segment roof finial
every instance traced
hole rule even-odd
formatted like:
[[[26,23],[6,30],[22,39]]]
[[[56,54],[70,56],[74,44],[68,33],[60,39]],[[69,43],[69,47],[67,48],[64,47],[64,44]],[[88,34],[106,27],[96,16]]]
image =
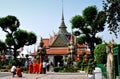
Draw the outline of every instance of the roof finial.
[[[62,19],[61,23],[59,27],[59,30],[58,34],[60,34],[71,35],[67,32],[66,28],[67,28],[65,24],[64,19],[63,6],[63,0],[62,1]]]
[[[63,0],[62,1],[62,20],[64,20],[63,8]]]

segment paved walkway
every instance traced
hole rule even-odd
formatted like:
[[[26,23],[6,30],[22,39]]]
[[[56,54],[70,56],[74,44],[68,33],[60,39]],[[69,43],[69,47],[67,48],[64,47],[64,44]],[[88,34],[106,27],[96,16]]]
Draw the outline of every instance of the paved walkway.
[[[22,73],[23,77],[17,78],[19,77],[12,77],[12,73],[8,72],[3,75],[5,75],[5,76],[0,76],[0,79],[35,79],[39,77],[45,76],[47,74],[30,74]],[[2,73],[3,74],[5,72],[0,72],[0,74]],[[8,75],[7,76],[5,74],[10,74]]]
[[[87,74],[73,73],[54,73],[40,74],[29,74],[23,73],[23,77],[19,78],[15,77],[13,78],[12,75],[12,74],[5,76],[0,77],[0,79],[90,79],[87,77]],[[9,71],[8,73],[10,73]]]

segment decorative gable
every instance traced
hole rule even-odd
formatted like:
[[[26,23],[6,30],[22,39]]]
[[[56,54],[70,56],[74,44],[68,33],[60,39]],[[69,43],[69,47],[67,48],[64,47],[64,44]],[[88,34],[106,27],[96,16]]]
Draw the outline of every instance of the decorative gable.
[[[58,34],[56,38],[51,45],[53,47],[64,47],[68,46],[68,42],[70,41],[66,41],[66,40],[60,33],[59,36]]]

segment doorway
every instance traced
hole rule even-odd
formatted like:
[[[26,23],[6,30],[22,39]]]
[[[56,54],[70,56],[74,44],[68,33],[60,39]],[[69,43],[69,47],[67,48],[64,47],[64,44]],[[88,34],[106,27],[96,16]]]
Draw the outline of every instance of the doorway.
[[[58,66],[58,62],[59,64],[59,66],[64,66],[63,65],[63,56],[54,56],[55,66]]]

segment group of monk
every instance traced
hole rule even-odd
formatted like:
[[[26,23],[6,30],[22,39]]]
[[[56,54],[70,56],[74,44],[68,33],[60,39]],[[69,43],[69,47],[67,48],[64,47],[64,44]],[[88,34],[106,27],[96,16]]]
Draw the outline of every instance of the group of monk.
[[[33,61],[29,61],[29,64],[27,70],[28,73],[40,73],[41,75],[42,71],[42,62],[38,62],[35,60]]]

